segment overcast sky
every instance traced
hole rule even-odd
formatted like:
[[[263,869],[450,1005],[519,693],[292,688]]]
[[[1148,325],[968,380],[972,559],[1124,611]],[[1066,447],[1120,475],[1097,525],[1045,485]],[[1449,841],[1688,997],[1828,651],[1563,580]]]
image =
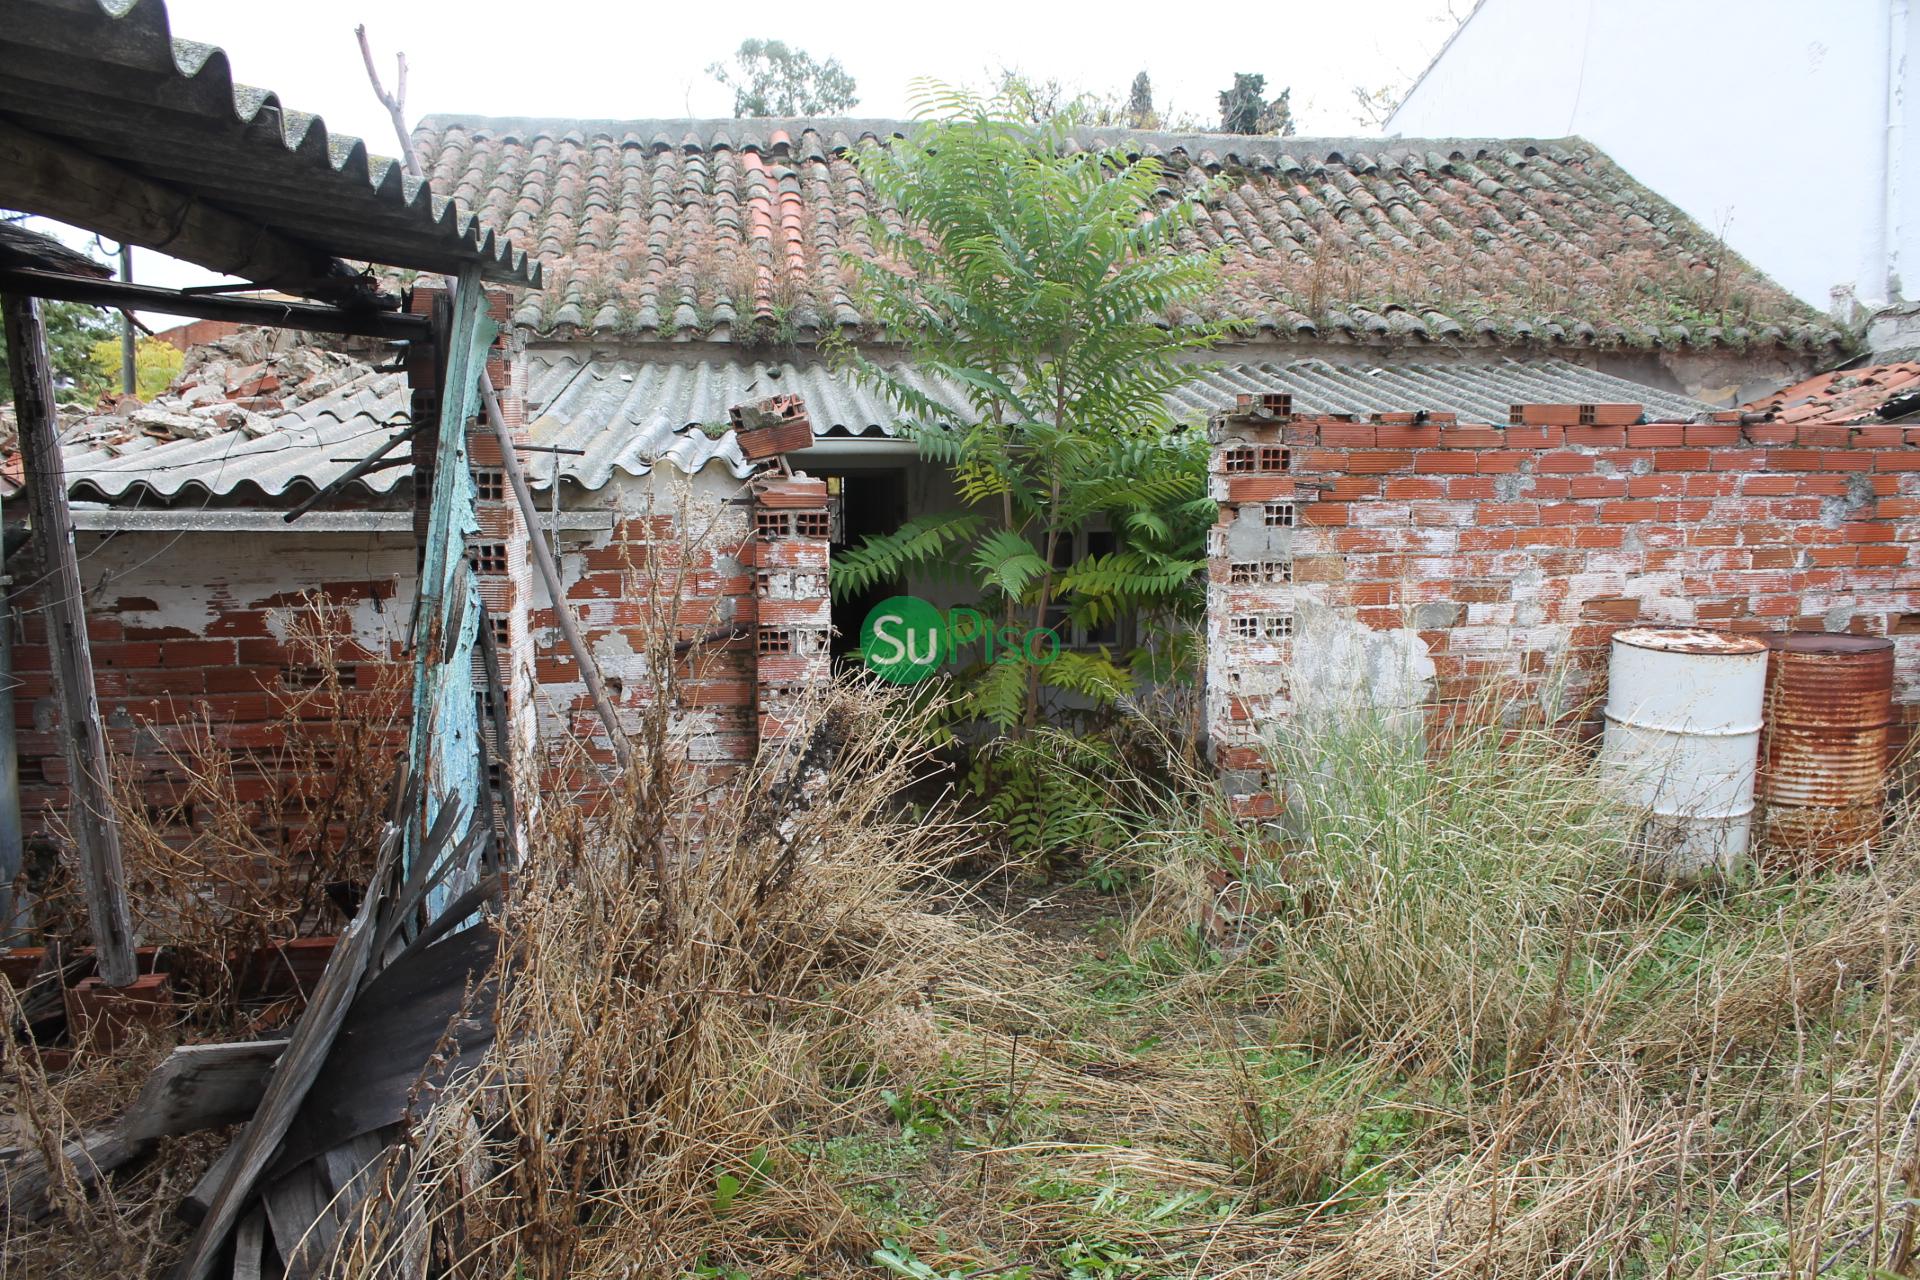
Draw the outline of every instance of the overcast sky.
[[[1374,132],[1359,120],[1352,89],[1405,84],[1422,69],[1471,3],[1445,0],[1268,0],[1258,5],[1062,4],[1036,0],[972,0],[955,6],[836,1],[804,6],[742,0],[721,4],[641,0],[312,0],[169,0],[174,35],[223,46],[240,81],[275,90],[289,107],[322,114],[332,131],[358,134],[379,153],[395,152],[391,126],[367,85],[352,29],[365,22],[390,88],[395,50],[409,54],[408,117],[439,113],[617,118],[731,115],[731,95],[704,70],[750,37],[780,38],[822,59],[836,57],[859,84],[859,115],[904,116],[915,77],[982,85],[1002,66],[1105,94],[1123,95],[1136,72],[1149,71],[1159,107],[1217,121],[1216,95],[1239,71],[1265,74],[1271,94],[1288,85],[1300,133],[1331,135]],[[199,283],[211,277],[140,254],[135,277],[163,284]]]

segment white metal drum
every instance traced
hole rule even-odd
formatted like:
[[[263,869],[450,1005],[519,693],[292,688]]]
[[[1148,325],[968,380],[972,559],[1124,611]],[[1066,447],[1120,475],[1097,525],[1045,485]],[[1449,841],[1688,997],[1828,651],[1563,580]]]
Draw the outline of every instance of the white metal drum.
[[[1602,761],[1632,801],[1648,814],[1640,836],[1643,855],[1663,873],[1684,879],[1730,869],[1748,850],[1767,663],[1766,644],[1751,637],[1690,628],[1639,628],[1616,633],[1612,642]]]

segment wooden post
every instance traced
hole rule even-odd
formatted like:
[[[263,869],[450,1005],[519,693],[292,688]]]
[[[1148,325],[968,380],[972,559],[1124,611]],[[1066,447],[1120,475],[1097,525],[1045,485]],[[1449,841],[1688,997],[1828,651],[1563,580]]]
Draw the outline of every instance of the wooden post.
[[[52,376],[38,301],[25,295],[0,294],[35,545],[43,568],[43,590],[56,693],[61,705],[63,748],[71,778],[70,823],[77,847],[100,979],[111,988],[131,985],[137,976],[118,825],[111,806],[105,739],[99,716],[52,383]]]

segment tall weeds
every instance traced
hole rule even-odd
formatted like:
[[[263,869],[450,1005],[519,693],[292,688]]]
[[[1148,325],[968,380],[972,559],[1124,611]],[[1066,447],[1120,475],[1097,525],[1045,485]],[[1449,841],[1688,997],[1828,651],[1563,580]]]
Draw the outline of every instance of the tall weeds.
[[[203,1024],[234,1015],[248,956],[272,943],[336,931],[346,918],[327,892],[335,884],[357,893],[372,868],[403,725],[408,677],[405,665],[356,643],[347,611],[314,595],[282,614],[289,664],[271,698],[270,746],[230,746],[226,727],[200,706],[174,724],[144,726],[145,751],[115,759],[114,800],[125,852],[128,893],[140,941],[172,952],[177,981],[194,998]]]
[[[805,1149],[884,1110],[878,1091],[933,1038],[928,1004],[989,1006],[1006,998],[1005,967],[930,877],[971,850],[972,832],[955,824],[904,820],[892,803],[925,761],[910,726],[892,719],[898,701],[867,689],[839,688],[804,714],[808,728],[794,751],[769,753],[742,787],[703,810],[670,809],[663,836],[657,814],[623,794],[593,819],[577,807],[552,804],[501,920],[504,939],[497,1051],[425,1119],[415,1160],[430,1213],[434,1254],[466,1275],[677,1275],[700,1259],[754,1268],[754,1275],[822,1274],[860,1258],[877,1243]],[[416,1237],[392,1230],[392,1199],[370,1217],[338,1275],[386,1276]]]
[[[1244,843],[1147,837],[1161,880],[1230,888],[1214,896],[1234,924],[1190,980],[1205,1000],[1260,1007],[1259,1043],[1241,1042],[1242,1055],[1285,1054],[1294,1065],[1260,1080],[1238,1075],[1226,1137],[1256,1181],[1279,1157],[1325,1171],[1311,1190],[1293,1186],[1291,1221],[1273,1223],[1266,1256],[1218,1274],[1339,1276],[1912,1275],[1916,1123],[1920,1121],[1920,826],[1905,814],[1862,870],[1818,876],[1744,874],[1719,885],[1685,889],[1644,879],[1629,847],[1635,815],[1617,803],[1578,744],[1547,730],[1512,729],[1496,714],[1459,727],[1426,751],[1398,725],[1359,717],[1275,744],[1275,771],[1287,793],[1283,838],[1250,855]],[[1206,831],[1203,813],[1175,803],[1163,830]],[[1384,1164],[1355,1133],[1391,1128]],[[1364,1080],[1358,1107],[1350,1090],[1326,1096],[1325,1080]]]

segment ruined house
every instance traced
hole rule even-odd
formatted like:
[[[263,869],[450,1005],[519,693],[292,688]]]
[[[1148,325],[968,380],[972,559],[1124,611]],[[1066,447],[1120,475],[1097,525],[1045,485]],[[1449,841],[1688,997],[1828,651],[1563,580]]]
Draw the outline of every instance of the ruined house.
[[[1584,644],[1629,616],[1789,622],[1813,582],[1780,578],[1778,603],[1722,614],[1674,569],[1697,557],[1701,573],[1770,573],[1713,496],[1742,497],[1761,446],[1695,443],[1699,431],[1742,440],[1740,425],[1678,426],[1837,362],[1845,337],[1580,140],[1352,140],[1127,133],[1126,146],[1166,161],[1170,186],[1226,178],[1189,244],[1224,255],[1224,285],[1209,305],[1251,323],[1251,333],[1184,393],[1180,407],[1197,425],[1242,395],[1284,394],[1301,424],[1266,423],[1289,463],[1271,474],[1275,555],[1219,557],[1219,574],[1262,573],[1261,588],[1305,593],[1356,625],[1412,634],[1438,681],[1554,664],[1573,630]],[[821,677],[858,627],[857,606],[830,603],[824,574],[833,548],[954,502],[948,477],[895,435],[888,406],[834,371],[817,349],[831,335],[886,352],[852,292],[846,257],[867,252],[869,201],[853,156],[909,127],[875,120],[566,121],[430,117],[417,132],[429,181],[497,226],[546,268],[545,290],[495,300],[514,328],[497,353],[502,403],[526,424],[528,473],[548,515],[538,530],[484,529],[468,546],[483,581],[494,580],[516,690],[547,738],[608,746],[527,559],[533,536],[557,548],[568,595],[622,715],[636,716],[657,683],[637,632],[666,590],[690,657],[681,734],[690,759],[721,780],[778,727],[778,705]],[[365,647],[391,645],[411,601],[414,507],[408,466],[372,470],[290,524],[284,517],[404,428],[410,407],[396,376],[370,370],[326,394],[271,406],[272,392],[247,396],[273,429],[121,442],[77,437],[67,450],[107,709],[133,749],[137,726],[210,699],[244,740],[251,691],[293,678],[274,618],[296,583],[318,583],[351,607]],[[1767,560],[1805,557],[1798,523],[1837,531],[1886,498],[1873,456],[1835,453],[1814,478],[1789,478],[1793,525],[1756,510]],[[802,397],[815,438],[786,478],[749,463],[726,425],[733,406],[778,392]],[[1521,404],[1632,404],[1667,444],[1618,441],[1593,455],[1508,416]],[[1263,621],[1258,654],[1225,604],[1211,624],[1216,674],[1276,659]],[[29,805],[58,799],[50,742],[28,731],[21,744]],[[20,650],[22,727],[45,728],[32,634]],[[502,493],[497,460],[474,454],[481,511]],[[1891,602],[1853,613],[1824,602],[1815,612],[1842,625],[1899,615]],[[1577,624],[1531,607],[1536,588],[1565,601]],[[1833,567],[1822,601],[1847,598],[1850,565]]]

